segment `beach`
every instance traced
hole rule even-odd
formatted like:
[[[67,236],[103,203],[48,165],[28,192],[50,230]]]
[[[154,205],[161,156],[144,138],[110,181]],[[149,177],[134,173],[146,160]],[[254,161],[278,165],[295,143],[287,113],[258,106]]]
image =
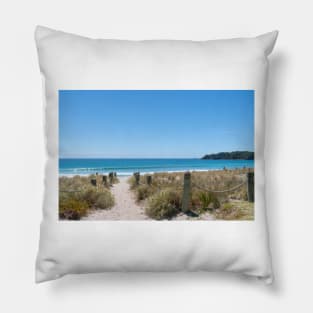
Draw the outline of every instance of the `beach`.
[[[249,220],[254,219],[254,205],[247,200],[247,175],[254,172],[252,168],[230,169],[219,170],[180,172],[163,172],[151,174],[145,173],[138,173],[134,175],[120,176],[112,172],[109,176],[100,174],[85,176],[77,175],[72,177],[60,176],[59,180],[60,196],[59,194],[60,219],[75,219],[83,221],[112,221],[116,220],[143,221],[153,221],[164,220],[179,221],[214,220],[218,219],[231,220]],[[185,185],[186,175],[190,178],[190,185],[187,191],[189,197],[187,206],[184,210]]]
[[[110,220],[135,221],[226,220],[254,220],[254,90],[60,90],[59,95],[59,158],[58,163],[59,185],[59,220],[95,221]]]
[[[153,174],[154,173],[167,172],[172,173],[186,171],[198,171],[217,170],[226,168],[231,169],[249,167],[254,167],[254,160],[207,160],[192,158],[117,158],[112,159],[108,158],[61,158],[59,161],[59,175],[66,176],[100,174],[107,174],[112,171],[116,172],[118,176],[129,176],[136,172]]]
[[[129,188],[128,180],[130,176],[118,176],[119,182],[112,187],[111,191],[116,201],[115,205],[109,210],[99,210],[95,209],[90,211],[90,213],[86,216],[81,219],[85,221],[118,220],[154,220],[145,215],[144,205],[143,203],[139,204],[137,203],[134,195]],[[179,214],[171,220],[190,220],[195,219],[185,214]],[[206,215],[202,216],[201,220],[213,220],[214,218],[212,214],[208,213]]]

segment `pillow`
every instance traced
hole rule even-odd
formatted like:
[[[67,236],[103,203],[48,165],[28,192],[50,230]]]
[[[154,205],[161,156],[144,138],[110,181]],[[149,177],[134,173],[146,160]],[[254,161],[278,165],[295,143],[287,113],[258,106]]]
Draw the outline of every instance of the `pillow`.
[[[90,39],[38,26],[35,35],[45,94],[45,118],[47,145],[47,160],[45,176],[45,190],[39,249],[36,264],[36,282],[52,280],[68,274],[114,271],[229,271],[260,278],[269,284],[273,278],[268,240],[264,188],[264,116],[268,61],[277,37],[277,31],[252,38],[205,41],[148,40],[138,41]]]

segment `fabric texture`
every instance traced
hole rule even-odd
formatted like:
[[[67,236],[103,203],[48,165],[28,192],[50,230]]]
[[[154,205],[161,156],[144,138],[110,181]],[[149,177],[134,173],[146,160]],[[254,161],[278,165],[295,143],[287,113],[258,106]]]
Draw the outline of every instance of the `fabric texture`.
[[[47,159],[45,174],[45,190],[39,249],[36,264],[36,283],[56,279],[68,274],[114,271],[226,271],[239,273],[260,278],[270,283],[273,277],[272,271],[266,215],[264,187],[265,174],[264,170],[265,102],[268,67],[268,56],[272,51],[278,34],[276,31],[253,38],[244,38],[198,42],[194,41],[158,40],[132,41],[121,40],[91,39],[54,30],[43,27],[37,27],[35,36],[43,82],[45,99],[45,120]],[[253,221],[79,221],[60,221],[58,215],[58,164],[59,160],[58,107],[59,90],[254,90],[255,138],[255,200],[254,211],[255,217]]]

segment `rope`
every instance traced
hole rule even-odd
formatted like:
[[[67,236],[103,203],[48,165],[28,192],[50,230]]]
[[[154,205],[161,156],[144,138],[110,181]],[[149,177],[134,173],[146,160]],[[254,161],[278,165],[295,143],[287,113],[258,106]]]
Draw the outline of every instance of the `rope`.
[[[236,190],[237,189],[244,185],[247,182],[245,181],[236,186],[226,190],[218,191],[210,190],[203,187],[195,184],[193,182],[192,186],[203,190],[208,192],[215,193],[224,193]]]

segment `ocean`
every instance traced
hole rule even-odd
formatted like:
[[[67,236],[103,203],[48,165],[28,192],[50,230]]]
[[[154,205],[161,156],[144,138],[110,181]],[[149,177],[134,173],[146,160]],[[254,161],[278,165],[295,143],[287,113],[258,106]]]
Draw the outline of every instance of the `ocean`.
[[[59,175],[63,176],[84,175],[88,175],[96,173],[102,174],[106,174],[110,172],[117,172],[117,175],[122,176],[127,176],[131,175],[135,172],[147,173],[162,172],[176,172],[189,170],[193,171],[216,170],[225,168],[230,169],[247,167],[252,168],[254,167],[254,160],[213,160],[191,159],[125,159],[127,158],[121,159],[77,159],[79,158],[71,159],[67,158],[65,159],[59,159]]]

